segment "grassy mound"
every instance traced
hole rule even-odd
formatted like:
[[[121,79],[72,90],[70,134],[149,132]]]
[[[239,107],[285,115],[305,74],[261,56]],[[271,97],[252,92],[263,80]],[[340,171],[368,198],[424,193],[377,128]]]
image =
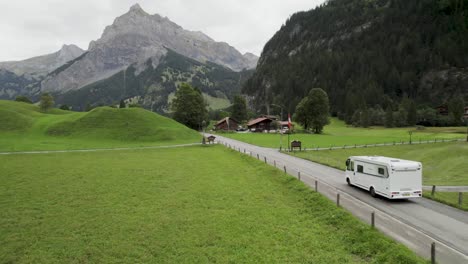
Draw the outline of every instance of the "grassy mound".
[[[38,107],[34,105],[22,102],[8,101],[0,100],[0,131],[24,131],[31,127],[35,119],[40,115]]]
[[[49,150],[128,147],[159,146],[200,142],[201,137],[198,133],[173,120],[140,108],[120,109],[105,107],[97,108],[89,112],[75,112],[52,109],[43,114],[36,105],[19,102],[0,100],[0,151]]]
[[[101,138],[125,141],[142,141],[146,142],[150,141],[173,140],[180,138],[192,138],[196,139],[200,137],[196,132],[170,119],[139,108],[120,109],[116,109],[108,107],[101,107],[95,109],[76,118],[56,123],[47,129],[47,134],[54,136],[71,136],[91,138]]]

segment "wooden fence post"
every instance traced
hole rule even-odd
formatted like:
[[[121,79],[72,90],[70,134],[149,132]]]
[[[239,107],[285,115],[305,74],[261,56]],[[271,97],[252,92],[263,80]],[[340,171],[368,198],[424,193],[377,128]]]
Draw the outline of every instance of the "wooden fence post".
[[[264,159],[265,163],[267,163],[267,158],[265,156]]]
[[[298,173],[298,180],[301,181],[301,175],[299,170]]]
[[[463,197],[463,193],[461,192],[459,192],[458,199],[458,204],[460,208],[462,207]]]
[[[371,227],[374,228],[375,228],[375,213],[376,212],[372,211],[371,216]]]
[[[284,164],[284,173],[287,173],[286,166]]]
[[[436,187],[434,184],[432,187],[431,196],[434,197],[435,193]]]
[[[435,243],[434,241],[431,245],[431,263],[434,264],[436,263],[436,252],[435,247]]]
[[[257,154],[257,159],[259,159],[259,154]]]
[[[276,169],[276,160],[274,160],[274,165]]]
[[[340,207],[340,193],[337,193],[337,202],[336,200],[337,207]]]
[[[315,180],[315,192],[318,192],[318,182],[319,181]]]

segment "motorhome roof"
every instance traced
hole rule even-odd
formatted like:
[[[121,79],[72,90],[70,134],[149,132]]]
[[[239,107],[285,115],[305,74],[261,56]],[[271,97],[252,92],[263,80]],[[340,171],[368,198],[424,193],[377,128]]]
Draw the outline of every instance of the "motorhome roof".
[[[421,163],[416,161],[405,160],[401,159],[388,157],[380,156],[353,156],[352,158],[356,160],[359,160],[367,162],[372,162],[384,164],[389,165],[393,168],[398,169],[410,169],[419,168],[421,167]]]

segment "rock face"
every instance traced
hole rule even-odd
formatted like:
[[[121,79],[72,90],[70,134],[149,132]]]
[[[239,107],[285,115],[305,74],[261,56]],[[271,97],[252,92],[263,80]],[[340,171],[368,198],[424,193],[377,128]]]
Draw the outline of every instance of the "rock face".
[[[53,70],[61,66],[67,62],[81,56],[85,51],[75,45],[63,45],[61,49],[54,53],[41,56],[35,57],[21,61],[0,62],[0,69],[6,70],[15,74],[19,76],[24,75],[29,75],[36,78],[47,74]]]
[[[115,19],[114,23],[105,29],[100,39],[91,42],[86,53],[71,63],[52,73],[44,79],[41,86],[43,91],[62,92],[78,89],[93,82],[107,78],[131,65],[135,65],[137,69],[144,70],[147,61],[151,59],[152,65],[156,69],[162,56],[166,54],[169,49],[187,57],[202,62],[210,61],[237,71],[254,68],[258,58],[252,54],[243,55],[226,43],[216,42],[201,32],[188,31],[179,26],[168,19],[157,14],[151,15],[147,13],[137,4],[130,8],[129,12]]]

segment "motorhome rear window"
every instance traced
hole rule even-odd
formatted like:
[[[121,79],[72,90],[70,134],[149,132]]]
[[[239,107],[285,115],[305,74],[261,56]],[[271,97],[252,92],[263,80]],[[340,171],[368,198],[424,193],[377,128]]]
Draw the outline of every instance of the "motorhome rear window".
[[[363,173],[363,166],[361,165],[357,165],[357,170],[358,172]]]

